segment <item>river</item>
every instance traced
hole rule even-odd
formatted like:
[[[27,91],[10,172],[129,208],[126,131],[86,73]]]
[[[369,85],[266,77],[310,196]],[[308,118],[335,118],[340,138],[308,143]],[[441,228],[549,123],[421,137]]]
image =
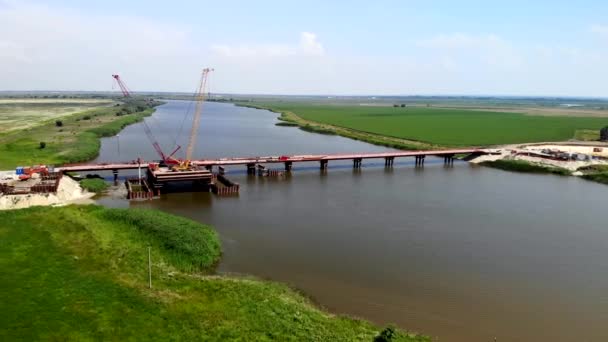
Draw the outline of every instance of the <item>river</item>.
[[[209,193],[170,193],[157,200],[136,203],[110,197],[99,200],[102,204],[117,207],[153,208],[180,215],[214,226],[222,238],[224,254],[218,272],[246,274],[287,283],[309,295],[315,302],[333,312],[353,315],[381,324],[393,323],[444,341],[551,341],[608,341],[608,224],[606,210],[608,187],[572,177],[520,174],[485,168],[460,162],[446,168],[440,159],[427,158],[424,168],[416,168],[412,159],[396,160],[393,169],[385,169],[381,160],[376,163],[365,162],[361,171],[353,171],[351,162],[330,163],[327,173],[320,172],[317,164],[295,166],[293,175],[277,178],[247,176],[243,167],[229,168],[229,178],[241,184],[240,196],[218,197]],[[276,113],[219,103],[206,103],[195,151],[196,156],[215,157],[384,151],[388,149],[340,137],[308,133],[292,127],[276,127]],[[184,147],[191,126],[186,115],[191,104],[183,101],[169,101],[147,120],[162,146],[169,150],[176,140]],[[118,137],[103,139],[99,161],[108,161],[158,158],[139,123],[125,128]]]

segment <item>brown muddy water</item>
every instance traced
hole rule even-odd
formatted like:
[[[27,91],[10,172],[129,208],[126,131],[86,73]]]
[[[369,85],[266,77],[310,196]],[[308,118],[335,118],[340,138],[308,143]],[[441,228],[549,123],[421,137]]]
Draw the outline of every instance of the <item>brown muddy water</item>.
[[[415,168],[412,160],[396,160],[394,168],[385,170],[382,159],[376,163],[365,162],[362,171],[353,171],[350,162],[331,164],[327,173],[320,173],[317,164],[296,165],[292,175],[278,178],[247,177],[243,166],[229,169],[229,178],[241,184],[241,194],[235,197],[218,197],[208,193],[170,193],[158,200],[134,203],[110,197],[101,199],[101,204],[117,207],[153,208],[180,215],[214,226],[222,238],[224,253],[219,272],[251,274],[262,278],[285,282],[303,291],[331,312],[353,315],[381,324],[394,323],[401,327],[429,335],[440,341],[530,341],[608,341],[608,187],[571,177],[519,174],[478,167],[461,162],[446,168],[439,159],[428,159],[424,168]],[[276,114],[265,111],[207,102],[195,154],[210,157],[281,155],[285,154],[384,151],[388,149],[339,137],[308,133],[292,127],[275,127]],[[161,144],[169,151],[176,140],[184,146],[190,125],[185,115],[189,102],[170,101],[147,119]],[[140,123],[128,127],[117,136],[103,140],[99,161],[156,157]],[[174,139],[182,126],[180,138]]]

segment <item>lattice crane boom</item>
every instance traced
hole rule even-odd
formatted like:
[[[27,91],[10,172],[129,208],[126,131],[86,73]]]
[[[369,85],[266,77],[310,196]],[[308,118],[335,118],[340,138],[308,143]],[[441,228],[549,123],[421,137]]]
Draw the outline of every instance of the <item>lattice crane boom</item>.
[[[118,74],[113,74],[112,77],[114,78],[118,85],[124,97],[131,97],[131,92],[126,85],[122,80]]]
[[[200,81],[199,86],[195,95],[196,104],[193,121],[193,124],[186,152],[186,157],[184,162],[185,166],[189,166],[197,139],[198,132],[200,124],[200,120],[204,102],[206,97],[206,90],[209,73],[215,69],[209,68],[203,69]]]

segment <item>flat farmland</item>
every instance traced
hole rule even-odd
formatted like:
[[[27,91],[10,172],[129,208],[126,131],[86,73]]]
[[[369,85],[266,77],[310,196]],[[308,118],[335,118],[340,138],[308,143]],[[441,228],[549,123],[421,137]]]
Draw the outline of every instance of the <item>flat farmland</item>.
[[[487,111],[457,108],[400,107],[387,107],[327,105],[292,103],[267,103],[260,106],[277,111],[293,113],[305,120],[391,137],[447,146],[478,146],[549,141],[561,141],[574,138],[578,130],[597,130],[608,125],[608,118],[571,116],[530,115],[526,113]]]
[[[0,133],[28,128],[38,125],[46,121],[56,119],[93,108],[112,105],[115,101],[100,99],[0,99]]]

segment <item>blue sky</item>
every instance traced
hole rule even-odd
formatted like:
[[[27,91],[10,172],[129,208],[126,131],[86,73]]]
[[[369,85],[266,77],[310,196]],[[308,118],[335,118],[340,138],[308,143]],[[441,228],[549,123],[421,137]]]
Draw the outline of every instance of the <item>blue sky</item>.
[[[312,1],[300,2],[278,1],[150,1],[0,0],[0,86],[0,90],[111,90],[111,73],[119,72],[133,90],[188,91],[194,89],[201,67],[213,66],[212,92],[272,94],[346,94],[410,95],[425,94],[591,96],[608,97],[608,2],[604,1],[376,1]]]

